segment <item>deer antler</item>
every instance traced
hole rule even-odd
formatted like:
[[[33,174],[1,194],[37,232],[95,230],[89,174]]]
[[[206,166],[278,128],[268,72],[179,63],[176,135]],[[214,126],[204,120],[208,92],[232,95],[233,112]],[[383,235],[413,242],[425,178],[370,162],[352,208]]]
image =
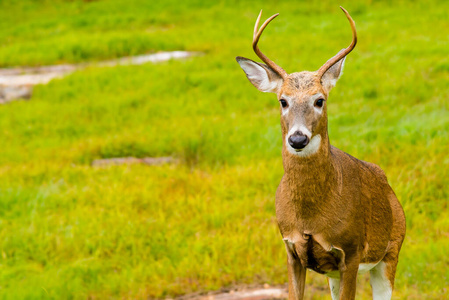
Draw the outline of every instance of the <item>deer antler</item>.
[[[287,72],[279,66],[262,53],[257,45],[261,35],[266,26],[276,17],[280,14],[276,14],[272,16],[264,22],[260,28],[261,29],[258,29],[260,20],[262,14],[262,10],[261,10],[255,24],[253,38],[252,46],[254,51],[263,62],[264,62],[279,75],[284,79],[288,76]]]
[[[348,19],[350,23],[353,35],[353,39],[351,43],[347,48],[342,50],[335,55],[335,56],[330,59],[319,69],[317,73],[320,79],[327,70],[331,67],[337,62],[348,54],[353,50],[356,45],[357,41],[357,35],[354,21],[347,11],[341,6],[340,7],[343,11]]]

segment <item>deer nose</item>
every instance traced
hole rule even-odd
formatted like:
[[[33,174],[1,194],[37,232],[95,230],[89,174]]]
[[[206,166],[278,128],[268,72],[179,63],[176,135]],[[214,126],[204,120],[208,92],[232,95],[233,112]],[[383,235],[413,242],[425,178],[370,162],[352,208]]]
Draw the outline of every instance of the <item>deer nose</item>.
[[[309,138],[305,135],[304,136],[301,132],[297,131],[288,138],[288,142],[292,148],[296,149],[294,150],[299,150],[304,148],[309,142]]]

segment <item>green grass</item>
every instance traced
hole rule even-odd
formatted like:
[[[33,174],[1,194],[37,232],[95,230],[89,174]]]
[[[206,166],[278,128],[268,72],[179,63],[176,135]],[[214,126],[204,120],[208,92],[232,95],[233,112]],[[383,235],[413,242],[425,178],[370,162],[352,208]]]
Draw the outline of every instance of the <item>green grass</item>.
[[[37,65],[102,60],[122,56],[166,50],[203,51],[205,55],[181,61],[111,68],[91,67],[34,89],[32,100],[0,105],[0,299],[162,298],[246,283],[285,283],[287,279],[284,249],[275,219],[274,192],[282,175],[281,144],[278,104],[274,96],[260,93],[248,82],[234,58],[238,55],[256,59],[251,49],[252,26],[261,7],[266,17],[277,12],[282,13],[267,29],[260,43],[261,49],[289,72],[316,69],[350,41],[349,25],[337,5],[342,5],[350,11],[357,23],[359,43],[347,59],[344,75],[330,95],[328,111],[331,143],[356,157],[381,165],[405,209],[408,229],[399,264],[394,295],[396,299],[441,299],[449,296],[448,219],[449,132],[448,89],[449,76],[448,3],[444,1],[385,1],[297,3],[240,2],[168,1],[31,1],[0,3],[0,66]],[[153,167],[137,165],[94,168],[89,165],[93,159],[122,156],[169,156],[180,158],[180,164]],[[309,287],[326,286],[324,277],[308,273],[308,298],[330,298],[329,293]],[[359,286],[359,298],[369,299],[369,284],[363,276]]]

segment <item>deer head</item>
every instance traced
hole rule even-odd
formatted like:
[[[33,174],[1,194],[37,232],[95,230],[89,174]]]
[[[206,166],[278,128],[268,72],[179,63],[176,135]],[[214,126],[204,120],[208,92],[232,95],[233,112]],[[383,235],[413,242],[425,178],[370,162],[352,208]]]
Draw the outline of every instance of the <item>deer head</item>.
[[[277,65],[261,52],[257,44],[264,29],[278,14],[274,15],[265,21],[262,26],[258,29],[262,11],[260,13],[255,24],[252,46],[256,54],[265,64],[259,63],[243,57],[236,58],[251,83],[262,92],[269,92],[276,93],[280,104],[281,118],[281,125],[285,149],[291,154],[304,157],[310,156],[319,150],[322,139],[327,138],[327,113],[326,104],[330,90],[334,87],[342,72],[346,55],[352,51],[356,44],[357,40],[355,24],[348,12],[342,7],[340,7],[346,15],[352,28],[353,38],[351,44],[326,62],[318,71],[313,72],[305,71],[288,74],[285,70]]]

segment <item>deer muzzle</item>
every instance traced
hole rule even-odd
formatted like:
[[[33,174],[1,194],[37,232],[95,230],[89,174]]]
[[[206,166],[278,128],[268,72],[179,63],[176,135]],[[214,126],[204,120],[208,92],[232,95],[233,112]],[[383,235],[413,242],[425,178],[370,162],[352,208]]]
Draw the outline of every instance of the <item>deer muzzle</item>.
[[[296,151],[300,151],[305,147],[306,147],[309,142],[309,140],[308,136],[305,135],[299,131],[297,131],[291,135],[290,136],[288,139],[288,142],[291,147]]]

